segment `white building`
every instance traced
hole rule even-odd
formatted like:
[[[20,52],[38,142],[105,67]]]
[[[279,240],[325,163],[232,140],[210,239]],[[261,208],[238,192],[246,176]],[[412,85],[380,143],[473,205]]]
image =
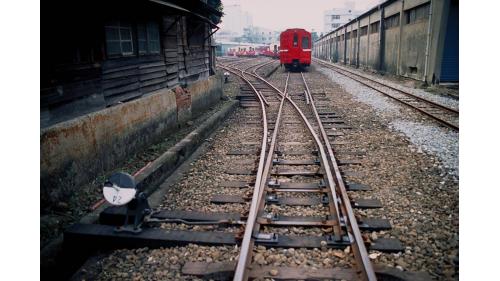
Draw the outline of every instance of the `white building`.
[[[238,3],[234,4],[224,5],[224,15],[222,19],[222,23],[220,25],[222,31],[234,32],[237,36],[242,36],[245,28],[253,25],[253,20],[251,15],[247,12],[242,11],[241,7]]]
[[[324,12],[324,25],[323,30],[324,34],[325,34],[347,23],[361,14],[361,12],[354,10],[354,2],[346,2],[344,8],[335,8]]]

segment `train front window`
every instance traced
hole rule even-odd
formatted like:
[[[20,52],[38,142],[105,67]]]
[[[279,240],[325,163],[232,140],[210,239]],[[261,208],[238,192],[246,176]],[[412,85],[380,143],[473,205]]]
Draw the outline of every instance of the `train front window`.
[[[309,38],[307,37],[303,37],[302,40],[302,49],[307,49],[311,48],[309,46]]]
[[[298,46],[298,35],[296,34],[294,34],[293,41],[293,46],[296,47]]]

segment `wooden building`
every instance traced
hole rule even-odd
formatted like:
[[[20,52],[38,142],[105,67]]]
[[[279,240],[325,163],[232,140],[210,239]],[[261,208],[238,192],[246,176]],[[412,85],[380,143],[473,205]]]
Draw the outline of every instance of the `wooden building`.
[[[217,24],[222,14],[219,9],[220,0],[199,0],[180,1],[146,0],[125,1],[109,0],[105,1],[90,0],[86,1],[54,1],[46,4],[42,19],[41,68],[41,128],[114,105],[136,99],[163,88],[185,87],[196,81],[206,79],[215,73],[215,50],[212,46],[212,34],[218,30]]]

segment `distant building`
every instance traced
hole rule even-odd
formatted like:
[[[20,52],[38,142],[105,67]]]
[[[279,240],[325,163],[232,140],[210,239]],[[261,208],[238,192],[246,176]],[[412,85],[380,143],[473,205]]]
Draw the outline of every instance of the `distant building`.
[[[215,41],[219,42],[226,41],[234,41],[241,37],[241,35],[239,35],[236,32],[227,30],[221,30],[214,34]]]
[[[280,32],[260,27],[251,26],[249,27],[244,28],[244,33],[242,38],[242,42],[256,43],[261,44],[271,44],[272,42],[279,41],[279,36]]]
[[[253,20],[251,15],[247,12],[242,11],[241,5],[237,4],[231,5],[224,5],[224,16],[220,25],[221,31],[230,32],[234,32],[238,36],[243,36],[244,28],[249,27],[253,25]]]
[[[327,33],[347,23],[361,14],[361,12],[355,11],[353,9],[353,5],[349,5],[343,8],[337,8],[325,11],[324,14],[324,33]]]

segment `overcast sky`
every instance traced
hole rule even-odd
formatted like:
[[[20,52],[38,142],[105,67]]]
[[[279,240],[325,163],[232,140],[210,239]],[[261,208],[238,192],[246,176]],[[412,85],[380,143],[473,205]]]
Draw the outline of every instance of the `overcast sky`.
[[[329,9],[341,7],[345,1],[341,0],[221,0],[224,5],[239,3],[244,11],[248,12],[252,15],[254,26],[258,26],[280,31],[289,28],[304,28],[310,31],[314,30],[321,32],[323,28],[323,12]],[[379,3],[379,0],[355,0],[355,10],[365,11]]]

